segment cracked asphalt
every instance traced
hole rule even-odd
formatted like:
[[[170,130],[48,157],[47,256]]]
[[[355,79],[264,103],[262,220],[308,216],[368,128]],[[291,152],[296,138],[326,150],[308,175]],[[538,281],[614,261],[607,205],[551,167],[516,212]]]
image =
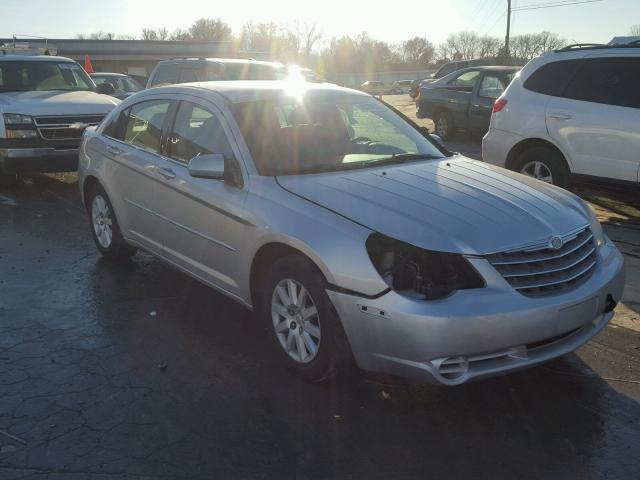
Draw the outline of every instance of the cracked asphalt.
[[[25,184],[0,191],[0,479],[246,479],[261,478],[330,479],[496,478],[635,479],[640,477],[640,218],[627,201],[591,189],[580,192],[596,206],[607,232],[627,256],[627,290],[612,324],[578,352],[533,369],[452,389],[378,376],[360,375],[337,381],[309,385],[296,378],[271,357],[265,334],[249,311],[141,252],[130,262],[116,266],[101,259],[93,244],[73,176],[36,176]]]

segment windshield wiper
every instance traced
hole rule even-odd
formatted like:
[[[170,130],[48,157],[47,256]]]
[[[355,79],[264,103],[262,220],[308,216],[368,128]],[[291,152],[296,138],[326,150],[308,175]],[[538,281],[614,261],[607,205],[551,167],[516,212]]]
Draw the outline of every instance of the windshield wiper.
[[[420,160],[441,159],[445,157],[437,155],[431,154],[409,153],[403,153],[401,154],[394,154],[389,157],[383,158],[379,160],[372,161],[366,162],[373,166],[385,165],[392,164],[398,164],[416,160]]]

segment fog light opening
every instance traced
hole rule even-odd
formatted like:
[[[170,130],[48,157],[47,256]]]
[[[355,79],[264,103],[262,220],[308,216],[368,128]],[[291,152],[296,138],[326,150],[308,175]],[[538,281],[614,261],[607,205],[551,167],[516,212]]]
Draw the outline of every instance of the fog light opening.
[[[608,294],[606,298],[604,310],[604,314],[612,312],[616,307],[617,303],[613,298],[611,294]]]
[[[441,361],[437,369],[438,373],[444,378],[450,380],[456,380],[466,375],[469,369],[469,364],[466,357],[447,357]]]

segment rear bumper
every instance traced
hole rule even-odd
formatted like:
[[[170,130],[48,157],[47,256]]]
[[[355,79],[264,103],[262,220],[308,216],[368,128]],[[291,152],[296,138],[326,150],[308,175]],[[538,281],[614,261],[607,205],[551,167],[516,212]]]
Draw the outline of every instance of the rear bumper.
[[[43,147],[41,148],[0,148],[0,172],[7,173],[24,173],[76,171],[78,166],[78,148],[62,149],[56,149],[49,147]]]
[[[598,333],[612,319],[609,298],[616,302],[621,299],[624,283],[623,257],[610,242],[600,248],[598,265],[590,279],[570,292],[548,297],[529,298],[513,290],[485,259],[474,259],[473,264],[488,281],[484,289],[460,291],[445,299],[431,302],[413,300],[392,291],[377,299],[368,299],[332,291],[328,293],[341,319],[358,365],[365,370],[388,373],[446,385],[457,385],[473,380],[529,367],[573,351]]]
[[[525,138],[516,134],[493,128],[490,128],[482,140],[482,160],[487,163],[506,168],[507,158],[512,148]]]

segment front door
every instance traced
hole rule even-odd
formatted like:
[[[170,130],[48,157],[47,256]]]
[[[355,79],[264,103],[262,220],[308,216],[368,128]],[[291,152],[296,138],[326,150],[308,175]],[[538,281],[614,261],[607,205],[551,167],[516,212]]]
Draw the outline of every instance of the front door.
[[[243,218],[243,209],[246,193],[244,189],[238,151],[223,118],[213,105],[206,104],[197,98],[184,97],[177,106],[173,126],[167,134],[165,157],[160,159],[158,165],[159,181],[155,200],[157,215],[160,220],[164,251],[168,259],[202,279],[233,295],[238,295],[237,267],[241,241],[247,225]],[[225,158],[225,172],[229,173],[229,179],[223,180],[196,178],[189,175],[188,166],[190,159],[201,155],[214,153],[223,154]]]

